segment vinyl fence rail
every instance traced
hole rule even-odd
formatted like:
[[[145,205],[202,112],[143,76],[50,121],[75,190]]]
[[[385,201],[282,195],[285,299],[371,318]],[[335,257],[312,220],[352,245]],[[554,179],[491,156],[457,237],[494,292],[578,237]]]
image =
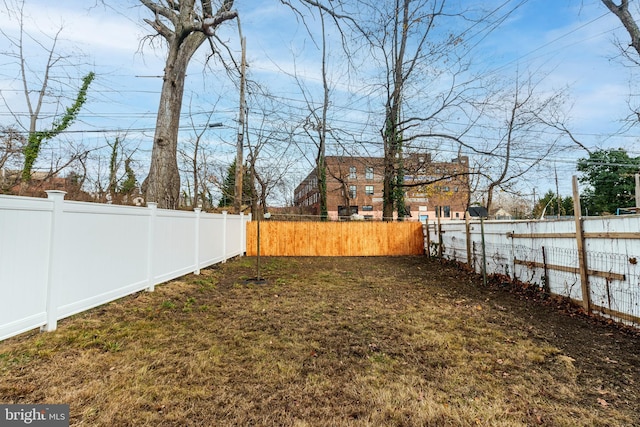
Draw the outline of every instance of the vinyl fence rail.
[[[640,215],[625,215],[612,217],[588,217],[577,220],[509,221],[483,221],[475,220],[443,222],[439,224],[428,224],[427,233],[430,254],[469,264],[477,272],[485,275],[498,274],[527,283],[536,284],[552,294],[570,298],[581,305],[587,312],[599,314],[635,326],[640,326]]]
[[[66,201],[62,191],[48,191],[48,199],[8,196],[0,196],[0,340],[37,328],[47,331],[56,329],[58,320],[142,290],[152,291],[156,285],[189,273],[199,273],[200,269],[246,253],[246,223],[251,216],[201,213],[198,208],[193,212],[158,209],[156,204],[150,202],[147,208]]]

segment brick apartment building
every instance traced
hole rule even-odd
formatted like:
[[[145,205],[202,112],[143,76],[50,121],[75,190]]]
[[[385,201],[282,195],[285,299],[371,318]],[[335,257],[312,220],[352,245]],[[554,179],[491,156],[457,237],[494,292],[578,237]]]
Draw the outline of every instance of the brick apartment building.
[[[429,153],[407,155],[404,160],[405,203],[411,220],[435,219],[437,211],[441,212],[441,219],[463,219],[469,198],[468,172],[469,170],[468,157],[462,156],[447,162],[433,162]],[[356,214],[367,219],[382,219],[384,166],[382,157],[363,157],[329,156],[326,158],[327,172],[327,204],[329,218],[335,220]],[[294,194],[294,204],[310,215],[320,215],[320,198],[317,175],[315,168],[296,188]]]

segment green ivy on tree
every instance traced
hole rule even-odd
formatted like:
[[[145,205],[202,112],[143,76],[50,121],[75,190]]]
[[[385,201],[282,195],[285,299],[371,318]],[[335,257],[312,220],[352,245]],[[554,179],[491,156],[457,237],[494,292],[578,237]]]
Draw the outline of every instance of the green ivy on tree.
[[[139,186],[134,172],[131,166],[132,158],[127,158],[124,163],[125,171],[125,177],[124,181],[120,184],[119,192],[124,195],[131,195],[135,190]]]
[[[83,78],[83,83],[80,89],[73,105],[67,108],[65,114],[60,120],[54,121],[50,130],[42,131],[36,131],[29,134],[28,141],[24,151],[24,165],[22,173],[22,181],[26,182],[30,181],[33,166],[39,155],[42,144],[45,141],[55,137],[65,130],[75,121],[80,110],[86,101],[86,96],[88,88],[95,77],[95,73],[91,72]]]

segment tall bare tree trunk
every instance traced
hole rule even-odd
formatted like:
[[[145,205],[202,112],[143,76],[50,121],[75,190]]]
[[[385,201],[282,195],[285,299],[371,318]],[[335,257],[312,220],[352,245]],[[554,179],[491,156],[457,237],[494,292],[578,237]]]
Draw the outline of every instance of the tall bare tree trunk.
[[[179,124],[187,67],[192,56],[207,38],[214,35],[218,26],[224,22],[237,17],[237,12],[231,10],[234,0],[224,0],[214,15],[210,0],[200,0],[200,11],[196,6],[196,0],[183,0],[179,2],[165,2],[158,0],[140,0],[140,2],[154,13],[155,20],[145,19],[145,22],[155,29],[168,43],[168,51],[159,106],[149,173],[143,185],[147,202],[157,202],[159,207],[174,209],[179,206],[180,182],[177,158],[177,148]]]
[[[187,52],[176,45],[170,50],[167,60],[158,113],[150,168],[146,183],[146,201],[157,202],[160,207],[174,209],[178,208],[180,189],[180,179],[177,161],[177,148],[179,124],[187,65],[193,52]]]
[[[383,220],[392,221],[394,208],[398,206],[398,217],[404,215],[404,202],[400,186],[404,183],[398,182],[398,175],[401,161],[402,143],[402,133],[400,120],[403,86],[411,70],[406,70],[405,55],[410,26],[409,15],[410,0],[397,0],[395,5],[396,11],[396,19],[393,29],[392,44],[391,48],[392,54],[388,71],[391,79],[388,84],[388,96],[386,110],[385,124],[382,130],[382,135],[384,146],[383,209]]]

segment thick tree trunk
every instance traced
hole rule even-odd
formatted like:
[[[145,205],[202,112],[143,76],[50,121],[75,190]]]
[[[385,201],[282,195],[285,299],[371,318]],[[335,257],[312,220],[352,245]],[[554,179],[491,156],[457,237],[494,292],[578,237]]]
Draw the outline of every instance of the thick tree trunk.
[[[391,221],[393,217],[394,207],[393,199],[394,191],[394,186],[393,186],[395,174],[395,170],[393,158],[391,156],[390,149],[385,150],[384,167],[383,194],[383,220],[387,221]]]
[[[177,161],[177,147],[179,124],[185,80],[186,70],[191,54],[182,52],[177,47],[170,51],[167,61],[159,106],[150,168],[146,183],[146,201],[151,202],[157,202],[160,208],[176,209],[179,205],[180,183],[180,178]]]
[[[197,12],[196,0],[184,0],[179,2],[154,0],[138,0],[155,14],[155,20],[144,20],[168,42],[168,52],[154,139],[150,169],[143,186],[147,202],[157,202],[159,207],[173,209],[179,207],[180,179],[177,161],[177,149],[179,124],[187,67],[192,56],[208,36],[213,36],[218,26],[222,23],[237,17],[237,12],[231,10],[234,0],[224,0],[215,14],[212,9],[211,1],[205,0],[200,1],[202,17],[196,17]]]

